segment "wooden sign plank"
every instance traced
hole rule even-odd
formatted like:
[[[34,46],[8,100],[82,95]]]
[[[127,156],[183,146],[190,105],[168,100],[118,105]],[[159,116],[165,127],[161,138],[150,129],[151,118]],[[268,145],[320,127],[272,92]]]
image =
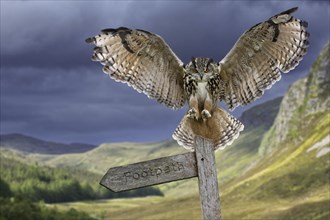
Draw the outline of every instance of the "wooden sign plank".
[[[216,166],[215,160],[214,145],[212,142],[207,140],[200,137],[195,138],[195,148],[197,165],[198,169],[199,189],[200,199],[202,214],[202,219],[205,220],[211,219],[214,220],[221,220],[220,199],[218,188],[218,184]]]
[[[156,159],[118,167],[110,168],[106,174],[105,174],[100,183],[103,186],[115,192],[119,192],[138,188],[162,183],[185,179],[195,177],[197,176],[196,158],[194,152],[190,152],[188,153],[182,154],[166,157]]]

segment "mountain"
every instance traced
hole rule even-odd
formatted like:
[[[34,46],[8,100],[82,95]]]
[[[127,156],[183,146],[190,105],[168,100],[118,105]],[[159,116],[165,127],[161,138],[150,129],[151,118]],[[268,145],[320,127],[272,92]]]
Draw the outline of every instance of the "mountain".
[[[267,101],[259,105],[253,107],[243,112],[239,119],[244,125],[244,129],[247,130],[255,128],[259,126],[263,126],[265,130],[271,127],[278,112],[283,97],[279,97],[272,100],[268,101]]]
[[[74,153],[85,152],[97,147],[93,145],[77,143],[67,144],[52,142],[42,140],[28,136],[20,134],[6,134],[4,135],[0,135],[0,148],[6,148],[18,150],[26,153],[49,154],[63,154]]]

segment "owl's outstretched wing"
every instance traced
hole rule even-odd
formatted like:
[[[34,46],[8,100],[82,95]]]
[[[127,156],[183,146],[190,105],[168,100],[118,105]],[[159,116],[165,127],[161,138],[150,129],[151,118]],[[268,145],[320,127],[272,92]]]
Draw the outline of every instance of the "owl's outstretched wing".
[[[92,58],[93,61],[98,61],[104,65],[103,71],[115,80],[128,84],[138,91],[144,93],[150,98],[156,99],[157,101],[166,105],[172,108],[181,108],[185,103],[186,99],[183,87],[183,78],[184,70],[182,61],[178,58],[160,36],[143,30],[133,30],[122,27],[115,29],[108,29],[102,30],[102,34],[86,39],[87,43],[96,44]]]
[[[263,94],[265,89],[269,88],[277,81],[281,79],[281,72],[285,73],[295,68],[306,53],[309,44],[308,40],[309,34],[306,30],[308,23],[295,18],[290,15],[298,8],[293,8],[276,15],[267,20],[252,27],[241,36],[234,46],[226,56],[219,64],[220,72],[219,76],[222,82],[222,88],[220,92],[220,100],[224,101],[231,111],[240,104],[243,105],[250,103]]]

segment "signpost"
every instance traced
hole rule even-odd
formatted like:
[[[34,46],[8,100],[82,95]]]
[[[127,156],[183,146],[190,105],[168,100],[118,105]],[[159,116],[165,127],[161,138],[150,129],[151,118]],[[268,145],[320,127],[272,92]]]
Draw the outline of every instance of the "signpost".
[[[198,177],[199,181],[199,190],[202,215],[202,219],[206,220],[210,219],[215,220],[221,220],[220,200],[219,196],[215,158],[213,143],[198,136],[195,140],[195,152],[191,152],[137,163],[124,166],[114,167],[109,169],[100,182],[101,185],[115,192],[119,192],[137,188],[159,184],[174,181],[181,180],[189,178]]]

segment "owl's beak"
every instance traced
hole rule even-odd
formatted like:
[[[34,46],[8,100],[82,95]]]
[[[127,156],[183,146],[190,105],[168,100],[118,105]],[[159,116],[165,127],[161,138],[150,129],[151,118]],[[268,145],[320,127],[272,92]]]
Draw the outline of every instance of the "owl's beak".
[[[202,81],[203,78],[204,73],[203,75],[203,73],[199,73],[200,78]]]

